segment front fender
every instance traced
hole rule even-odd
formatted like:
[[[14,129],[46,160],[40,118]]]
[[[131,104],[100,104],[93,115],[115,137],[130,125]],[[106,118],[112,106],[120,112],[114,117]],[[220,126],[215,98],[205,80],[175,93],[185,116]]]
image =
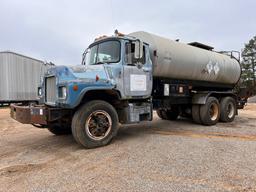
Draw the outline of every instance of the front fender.
[[[114,86],[107,87],[103,86],[99,86],[101,87],[92,87],[84,88],[80,94],[78,98],[74,103],[73,107],[76,107],[80,104],[87,92],[92,91],[97,91],[101,90],[104,91],[109,90],[113,90]]]

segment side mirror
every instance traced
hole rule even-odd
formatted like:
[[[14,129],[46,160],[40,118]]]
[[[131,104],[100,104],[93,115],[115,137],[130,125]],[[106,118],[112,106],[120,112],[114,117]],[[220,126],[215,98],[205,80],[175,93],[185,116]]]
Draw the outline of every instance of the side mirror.
[[[143,57],[143,44],[140,40],[136,40],[135,43],[135,54],[134,55],[135,59],[142,59]]]

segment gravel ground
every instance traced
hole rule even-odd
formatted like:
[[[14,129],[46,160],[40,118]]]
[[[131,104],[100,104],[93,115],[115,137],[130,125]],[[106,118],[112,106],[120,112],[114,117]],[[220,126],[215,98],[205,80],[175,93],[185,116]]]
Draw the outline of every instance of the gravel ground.
[[[250,98],[248,100],[249,103],[256,103],[256,96],[254,96]]]
[[[109,146],[88,150],[76,144],[71,136],[55,136],[46,130],[35,128],[29,125],[22,125],[9,118],[9,109],[0,109],[0,191],[110,191],[211,191],[256,191],[256,104],[250,104],[243,110],[239,111],[239,115],[234,122],[226,124],[220,123],[216,126],[207,127],[194,124],[190,120],[184,119],[173,122],[161,120],[155,116],[154,121],[136,125],[121,127],[117,136]]]

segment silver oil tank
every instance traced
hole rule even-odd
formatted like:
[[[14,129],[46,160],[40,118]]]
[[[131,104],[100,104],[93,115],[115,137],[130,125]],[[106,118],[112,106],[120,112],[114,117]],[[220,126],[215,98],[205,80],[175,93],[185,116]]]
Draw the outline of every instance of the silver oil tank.
[[[213,82],[217,83],[226,84],[236,84],[239,79],[241,74],[241,70],[239,62],[229,56],[215,52],[199,48],[189,45],[164,38],[156,35],[141,31],[142,32],[135,32],[128,35],[141,39],[144,42],[149,43],[151,59],[153,63],[154,69],[153,75],[159,77],[165,77],[174,79],[185,80],[192,80]],[[157,57],[158,58],[154,58],[153,52],[156,51]]]

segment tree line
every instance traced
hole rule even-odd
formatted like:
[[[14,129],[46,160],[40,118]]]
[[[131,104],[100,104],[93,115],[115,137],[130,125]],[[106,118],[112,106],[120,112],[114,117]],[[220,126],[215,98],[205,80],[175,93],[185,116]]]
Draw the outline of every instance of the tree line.
[[[242,71],[241,78],[237,86],[237,90],[246,89],[249,91],[254,94],[256,94],[256,37],[255,35],[252,39],[251,38],[247,44],[246,42],[243,51],[242,49],[241,58],[242,56],[241,65]]]

